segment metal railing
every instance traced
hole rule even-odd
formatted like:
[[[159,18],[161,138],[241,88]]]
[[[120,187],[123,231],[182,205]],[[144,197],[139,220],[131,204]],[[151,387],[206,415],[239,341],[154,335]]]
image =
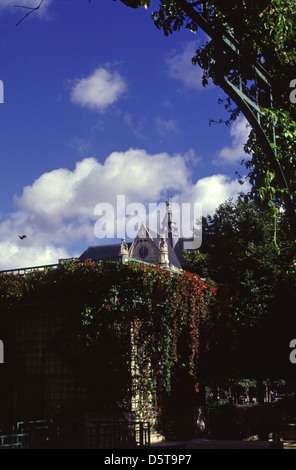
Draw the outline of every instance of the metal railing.
[[[52,420],[35,420],[37,421],[18,422],[11,427],[11,432],[0,432],[0,449],[142,449],[150,447],[150,424],[145,422],[97,422],[80,424],[76,423],[56,423]]]
[[[0,274],[17,274],[22,275],[32,271],[44,271],[45,269],[52,268],[57,268],[61,265],[59,264],[51,264],[49,265],[34,266],[32,267],[16,268],[7,270],[2,270],[1,269]]]
[[[103,449],[119,449],[150,448],[150,424],[146,422],[97,422],[95,423],[91,423],[87,431],[87,441],[86,443],[88,448]]]
[[[47,269],[57,269],[62,266],[64,262],[70,261],[72,260],[82,264],[86,262],[75,258],[76,259],[66,259],[60,260],[60,262],[59,263],[44,265],[33,266],[20,268],[16,268],[5,270],[0,270],[0,274],[16,274],[23,275],[30,272],[35,271],[43,271]],[[111,258],[107,258],[100,260],[88,260],[90,261],[94,261],[94,262],[98,261],[105,262],[103,261],[109,262],[121,262],[123,258],[119,257],[109,257]]]
[[[29,435],[25,433],[19,433],[15,434],[6,434],[0,435],[0,449],[22,449],[27,448]]]

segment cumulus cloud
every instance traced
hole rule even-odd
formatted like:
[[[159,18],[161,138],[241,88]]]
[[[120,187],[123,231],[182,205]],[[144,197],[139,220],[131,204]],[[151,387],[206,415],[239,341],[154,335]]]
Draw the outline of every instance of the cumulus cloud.
[[[77,163],[73,171],[66,169],[58,169],[44,174],[31,185],[24,188],[22,196],[16,199],[17,206],[23,210],[29,210],[36,214],[46,212],[53,224],[59,223],[61,218],[67,213],[67,217],[78,216],[88,216],[93,209],[94,205],[103,200],[114,202],[116,194],[126,194],[128,200],[158,199],[164,191],[175,189],[179,192],[183,186],[187,184],[190,172],[181,154],[172,156],[166,153],[162,153],[151,155],[141,149],[130,149],[125,152],[112,152],[103,163],[93,158],[87,158]]]
[[[0,263],[0,269],[6,269],[55,263],[60,258],[80,255],[89,245],[110,242],[110,240],[99,240],[96,236],[94,228],[99,216],[95,209],[102,203],[107,203],[116,208],[119,194],[123,196],[126,206],[132,203],[141,203],[147,207],[149,203],[164,202],[170,193],[176,202],[201,203],[203,208],[203,215],[214,212],[218,205],[231,196],[236,197],[241,188],[237,182],[223,175],[215,175],[192,182],[192,175],[188,165],[190,161],[186,155],[169,155],[168,153],[148,154],[145,150],[132,148],[124,152],[113,152],[102,163],[93,158],[86,158],[78,162],[73,170],[62,168],[43,174],[30,185],[25,187],[20,197],[15,198],[16,211],[0,223],[0,248],[2,255]],[[25,233],[28,237],[24,240],[20,240],[17,235]]]
[[[28,245],[25,241],[22,245],[17,242],[10,242],[7,240],[0,242],[0,250],[6,254],[1,261],[1,270],[20,269],[30,267],[46,266],[57,263],[59,259],[66,259],[70,257],[69,253],[66,249],[52,245],[48,245],[44,247],[39,246],[39,247]]]
[[[244,150],[244,145],[246,144],[250,130],[247,121],[244,116],[240,116],[232,125],[230,131],[230,135],[232,139],[232,145],[223,147],[220,151],[217,156],[214,160],[214,163],[218,165],[231,165],[239,163],[245,158],[246,158],[246,154]]]
[[[89,109],[104,112],[107,107],[115,103],[123,94],[126,91],[127,87],[126,83],[123,77],[116,71],[112,72],[106,68],[100,67],[86,78],[76,79],[72,85],[71,94],[71,101],[76,104],[80,105]]]
[[[215,174],[213,175],[199,179],[195,184],[188,186],[178,198],[185,201],[187,200],[193,203],[196,202],[201,204],[202,208],[202,216],[212,215],[220,204],[231,198],[237,199],[238,194],[242,191],[242,187],[237,179],[232,179],[228,176],[224,174]],[[248,191],[249,187],[245,182],[244,191]]]

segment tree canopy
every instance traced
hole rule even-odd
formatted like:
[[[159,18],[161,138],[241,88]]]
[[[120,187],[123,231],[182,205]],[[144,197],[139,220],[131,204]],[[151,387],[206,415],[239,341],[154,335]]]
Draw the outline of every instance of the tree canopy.
[[[201,47],[196,52],[192,62],[203,69],[203,83],[205,87],[211,79],[218,87],[223,82],[231,83],[243,93],[252,111],[259,113],[253,118],[259,122],[256,130],[252,124],[252,130],[245,148],[251,158],[244,162],[248,172],[248,178],[252,185],[251,197],[263,200],[273,208],[276,216],[280,207],[284,208],[290,219],[290,225],[296,235],[296,204],[294,198],[296,186],[295,172],[296,168],[295,149],[296,113],[291,93],[295,77],[294,67],[296,56],[295,36],[296,18],[296,1],[284,0],[230,0],[226,2],[222,0],[205,1],[173,0],[160,0],[159,10],[151,13],[155,26],[168,35],[178,31],[182,28],[186,28],[195,33],[200,29],[213,36]],[[236,119],[241,111],[245,112],[239,104],[233,102],[233,97],[228,96],[224,103],[229,112],[229,122]],[[149,7],[150,2],[146,0],[120,0],[127,5],[135,7],[142,6]],[[263,141],[261,133],[267,139],[268,149]]]
[[[243,197],[236,202],[229,200],[219,206],[214,215],[203,218],[203,242],[199,250],[185,252],[184,256],[188,264],[187,268],[205,277],[210,277],[225,285],[230,285],[236,294],[233,301],[234,316],[238,325],[236,341],[236,354],[231,357],[229,362],[234,361],[234,372],[244,374],[244,377],[251,377],[257,374],[258,377],[280,377],[294,373],[288,360],[289,350],[288,346],[295,327],[295,265],[293,261],[295,257],[295,245],[292,234],[287,228],[287,219],[280,213],[278,223],[280,228],[277,241],[280,251],[273,242],[274,230],[274,215],[271,208],[259,209],[255,201],[245,201]],[[217,362],[217,352],[212,362]],[[209,357],[207,357],[207,368],[209,365]]]
[[[281,215],[279,223],[281,229],[278,235],[279,253],[273,241],[274,233],[274,215],[271,209],[267,208],[259,210],[254,202],[239,199],[237,202],[229,200],[219,206],[214,215],[203,218],[203,242],[199,251],[187,251],[184,255],[189,267],[203,277],[209,277],[221,283],[230,285],[239,293],[236,313],[242,323],[256,324],[263,316],[268,316],[269,311],[279,292],[285,287],[292,286],[296,268],[291,260],[295,257],[295,244],[291,235],[286,228],[286,219]]]

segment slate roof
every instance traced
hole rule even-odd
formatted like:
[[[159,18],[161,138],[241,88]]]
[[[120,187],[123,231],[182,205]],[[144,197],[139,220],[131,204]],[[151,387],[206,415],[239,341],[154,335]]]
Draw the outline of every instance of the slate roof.
[[[81,261],[85,261],[87,259],[97,260],[110,259],[115,259],[119,257],[119,255],[121,244],[119,243],[120,244],[115,244],[96,246],[91,246],[86,249],[81,255],[79,258]],[[127,243],[128,247],[130,247],[131,243]]]
[[[79,258],[79,260],[84,261],[87,259],[96,260],[102,260],[106,259],[117,260],[119,256],[121,245],[120,243],[116,244],[113,244],[97,246],[90,246],[83,252]],[[177,268],[182,270],[183,260],[182,253],[183,247],[183,243],[184,239],[180,238],[175,244],[174,249],[168,242],[168,250],[169,262]],[[156,236],[153,236],[154,242],[158,245],[160,238],[159,234],[156,234]],[[129,249],[132,242],[127,243]]]
[[[188,239],[181,238],[180,237],[174,247],[174,252],[182,268],[184,268],[184,261],[182,251],[183,253],[184,245],[184,241],[188,241]]]

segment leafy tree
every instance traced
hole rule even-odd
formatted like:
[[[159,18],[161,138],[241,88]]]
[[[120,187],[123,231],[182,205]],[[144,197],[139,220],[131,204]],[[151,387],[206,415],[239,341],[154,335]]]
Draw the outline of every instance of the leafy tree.
[[[254,120],[245,150],[252,156],[245,164],[249,172],[248,177],[252,185],[252,196],[263,199],[273,208],[274,214],[278,215],[280,207],[284,207],[290,219],[290,225],[296,235],[296,204],[294,198],[296,187],[295,172],[296,168],[295,149],[296,113],[290,86],[295,86],[295,74],[294,65],[296,57],[295,35],[296,17],[296,1],[286,0],[230,0],[226,2],[222,0],[205,1],[173,0],[160,0],[159,10],[152,13],[154,24],[167,35],[171,34],[183,28],[187,28],[195,33],[201,28],[213,38],[197,50],[193,62],[203,69],[203,84],[206,86],[210,79],[220,87],[227,80],[242,91],[250,102],[256,103],[261,112],[260,127],[254,129]],[[230,113],[229,122],[236,119],[240,112],[245,110],[233,103],[232,96],[222,100]],[[143,5],[147,8],[150,2],[142,0],[120,0],[127,5],[136,7]],[[259,136],[262,128],[271,145],[266,150],[266,142]],[[240,51],[237,55],[229,45],[229,41]],[[261,79],[262,65],[268,81]],[[260,71],[259,75],[254,73],[255,67]],[[228,44],[222,38],[228,39]]]
[[[274,216],[271,208],[259,209],[256,203],[239,199],[238,201],[228,200],[217,209],[214,215],[203,218],[203,241],[200,250],[185,252],[184,256],[189,268],[201,275],[222,283],[230,285],[239,292],[239,299],[236,309],[237,319],[244,323],[253,324],[268,313],[269,309],[283,285],[293,285],[294,267],[291,261],[295,255],[295,248],[293,240],[285,228],[286,220],[283,216],[280,222],[281,229],[277,241],[280,253],[273,242],[274,234]]]
[[[289,352],[289,344],[296,326],[295,307],[295,244],[291,233],[287,228],[287,219],[283,214],[278,215],[280,228],[277,242],[280,252],[273,242],[274,232],[274,215],[271,208],[259,209],[254,201],[239,199],[236,203],[230,200],[219,206],[214,215],[203,219],[203,242],[200,250],[185,252],[184,256],[188,264],[187,268],[204,276],[209,276],[219,282],[230,285],[237,294],[233,300],[236,322],[236,343],[231,355],[226,359],[229,363],[226,368],[225,353],[217,354],[217,346],[226,341],[226,337],[219,338],[217,330],[217,345],[210,345],[205,355],[208,365],[212,348],[214,356],[211,363],[217,364],[217,360],[224,355],[220,369],[216,369],[211,375],[215,378],[221,370],[225,378],[225,370],[233,373],[232,377],[255,377],[259,384],[263,378],[288,378],[295,374],[288,358]]]

